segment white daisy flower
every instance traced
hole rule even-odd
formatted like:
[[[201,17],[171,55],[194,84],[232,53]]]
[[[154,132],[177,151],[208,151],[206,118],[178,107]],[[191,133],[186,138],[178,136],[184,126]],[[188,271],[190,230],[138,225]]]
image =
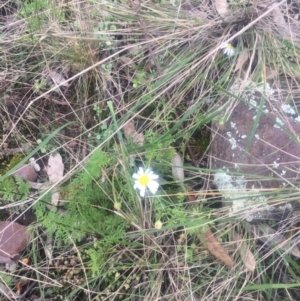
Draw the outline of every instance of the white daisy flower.
[[[234,55],[235,50],[233,46],[231,45],[233,44],[227,43],[222,43],[220,48],[223,49],[223,53],[230,57]]]
[[[157,181],[154,181],[158,179],[158,175],[156,175],[149,169],[144,170],[141,166],[139,168],[138,172],[133,174],[133,178],[135,179],[134,188],[135,189],[139,189],[140,191],[140,196],[144,198],[146,189],[147,187],[154,195],[158,189],[159,185]]]

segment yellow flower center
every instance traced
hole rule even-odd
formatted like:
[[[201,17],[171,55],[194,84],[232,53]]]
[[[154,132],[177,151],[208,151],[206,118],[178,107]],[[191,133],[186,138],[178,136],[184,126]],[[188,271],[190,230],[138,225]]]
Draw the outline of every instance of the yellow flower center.
[[[139,182],[140,184],[144,186],[147,186],[149,184],[150,180],[148,176],[149,175],[142,175],[141,177],[140,175]]]
[[[234,48],[229,42],[227,46],[227,47],[229,50],[233,50]]]

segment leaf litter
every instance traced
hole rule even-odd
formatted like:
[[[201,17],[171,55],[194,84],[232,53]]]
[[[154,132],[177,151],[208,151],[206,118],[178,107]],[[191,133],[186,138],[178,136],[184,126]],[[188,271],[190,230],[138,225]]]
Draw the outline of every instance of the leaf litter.
[[[49,180],[51,183],[55,183],[60,181],[63,179],[64,167],[64,166],[61,155],[58,153],[54,154],[56,155],[50,155],[48,160],[48,164],[46,168],[47,173]],[[60,199],[60,194],[59,192],[54,190],[53,194],[52,195],[52,205],[56,206],[61,205],[63,203]]]
[[[135,126],[134,121],[130,120],[130,121],[126,123],[123,127],[123,130],[126,137],[129,138],[129,137],[132,138],[133,142],[138,145],[141,146],[144,144],[144,137],[143,133],[138,133],[136,130]]]
[[[204,236],[204,241],[207,248],[210,253],[228,266],[230,269],[234,267],[235,264],[225,249],[216,238],[212,232],[210,228],[209,228],[205,231]]]
[[[11,263],[18,260],[19,254],[27,245],[29,241],[29,237],[26,232],[27,228],[26,226],[23,226],[15,222],[5,221],[1,221],[0,224],[0,263]]]
[[[238,233],[236,231],[232,231],[232,236],[237,246],[237,250],[238,249],[242,260],[244,264],[247,269],[248,270],[253,273],[255,271],[256,267],[256,261],[254,256],[250,249],[248,244],[247,244],[245,239]]]
[[[172,171],[174,178],[180,181],[181,182],[183,182],[184,178],[183,161],[181,157],[177,152],[173,157],[171,161],[172,165]]]
[[[54,155],[50,155],[48,160],[48,164],[46,168],[49,180],[52,183],[56,183],[62,180],[63,179],[64,169],[64,164],[61,156],[58,152]],[[47,235],[46,245],[45,243],[44,249],[46,256],[49,260],[49,265],[50,263],[51,265],[53,256],[52,257],[53,251],[53,241],[51,233],[50,235]],[[61,206],[62,206],[64,202],[60,199],[60,192],[54,187],[52,195],[51,200],[52,205],[56,207]]]

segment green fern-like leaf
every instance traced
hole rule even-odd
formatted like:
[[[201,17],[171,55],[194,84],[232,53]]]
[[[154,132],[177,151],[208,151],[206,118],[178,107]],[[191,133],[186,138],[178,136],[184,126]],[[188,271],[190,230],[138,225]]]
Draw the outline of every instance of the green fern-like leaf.
[[[38,219],[49,233],[55,233],[56,239],[64,241],[65,244],[71,236],[73,241],[79,241],[90,233],[94,233],[102,236],[119,237],[124,236],[126,224],[120,217],[116,216],[112,213],[113,202],[107,196],[112,195],[110,186],[100,181],[101,173],[101,168],[105,168],[106,165],[111,162],[111,158],[101,150],[97,150],[91,157],[84,169],[78,173],[74,180],[65,187],[61,189],[61,193],[64,199],[70,200],[65,204],[66,214],[63,216],[53,210],[49,212],[44,205],[36,205],[36,214]]]

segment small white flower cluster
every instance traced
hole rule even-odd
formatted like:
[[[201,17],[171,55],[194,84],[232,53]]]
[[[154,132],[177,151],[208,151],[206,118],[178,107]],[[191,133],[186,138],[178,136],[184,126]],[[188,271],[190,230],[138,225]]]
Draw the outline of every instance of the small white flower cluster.
[[[220,48],[223,49],[223,53],[229,57],[233,56],[235,52],[235,50],[231,43],[222,43]]]

